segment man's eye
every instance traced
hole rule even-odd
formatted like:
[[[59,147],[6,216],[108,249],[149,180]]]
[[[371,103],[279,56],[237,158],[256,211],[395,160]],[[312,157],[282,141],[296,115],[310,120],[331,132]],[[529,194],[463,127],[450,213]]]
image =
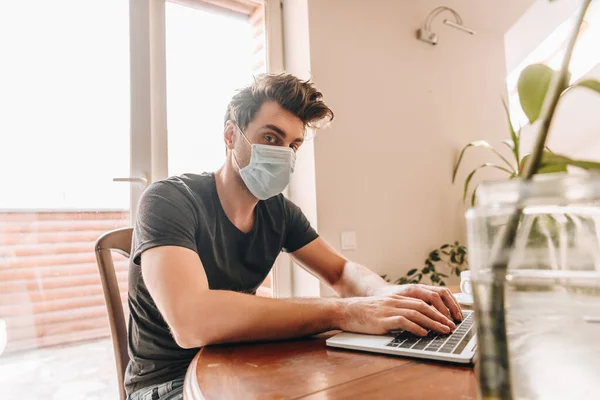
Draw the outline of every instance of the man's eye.
[[[276,138],[273,136],[269,135],[265,135],[265,140],[269,143],[276,143]]]

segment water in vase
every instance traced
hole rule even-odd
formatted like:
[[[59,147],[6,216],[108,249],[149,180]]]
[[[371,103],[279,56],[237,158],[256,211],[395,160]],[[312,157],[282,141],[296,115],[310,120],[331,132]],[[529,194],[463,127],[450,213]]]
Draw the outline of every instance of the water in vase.
[[[580,274],[579,282],[570,283],[568,278],[557,278],[550,273],[545,277],[538,275],[524,285],[509,284],[506,288],[506,313],[508,346],[511,355],[510,359],[512,390],[515,399],[530,400],[574,399],[583,400],[600,399],[600,273]]]

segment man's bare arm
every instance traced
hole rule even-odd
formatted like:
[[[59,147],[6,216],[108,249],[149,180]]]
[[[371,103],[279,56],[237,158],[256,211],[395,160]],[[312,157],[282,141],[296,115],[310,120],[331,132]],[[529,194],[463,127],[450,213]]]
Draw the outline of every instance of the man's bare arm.
[[[381,296],[397,294],[422,300],[433,306],[448,318],[462,319],[462,314],[459,305],[447,288],[422,285],[391,285],[374,272],[363,266],[344,258],[323,239],[320,237],[293,253],[291,257],[305,268],[328,284],[342,297],[363,296]]]
[[[192,348],[219,343],[284,339],[304,336],[335,329],[374,334],[385,334],[391,330],[404,329],[420,335],[427,334],[423,327],[445,333],[449,332],[448,324],[444,317],[421,301],[394,295],[374,298],[350,299],[270,299],[230,291],[210,290],[205,272],[199,257],[194,251],[182,247],[164,246],[142,252],[142,272],[145,283],[159,310],[169,326],[178,345],[184,348]]]

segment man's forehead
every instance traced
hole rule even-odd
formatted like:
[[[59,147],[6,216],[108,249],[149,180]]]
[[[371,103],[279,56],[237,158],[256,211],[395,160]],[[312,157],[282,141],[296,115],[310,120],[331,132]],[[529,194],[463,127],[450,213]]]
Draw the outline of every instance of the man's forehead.
[[[261,129],[261,128],[273,130],[282,136],[291,136],[295,139],[304,137],[305,130],[303,122],[295,115],[287,110],[283,109],[280,105],[274,102],[265,102],[262,106],[253,119],[252,123],[257,129]]]

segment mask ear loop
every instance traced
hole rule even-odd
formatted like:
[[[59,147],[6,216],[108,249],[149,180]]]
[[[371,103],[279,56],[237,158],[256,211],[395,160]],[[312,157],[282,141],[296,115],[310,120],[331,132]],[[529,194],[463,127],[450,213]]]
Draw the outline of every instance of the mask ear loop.
[[[237,124],[238,123],[234,123],[235,126],[241,135],[250,146],[252,147],[252,145],[245,135],[243,131],[241,129]],[[233,149],[232,152],[233,160],[237,167],[240,172],[241,170],[241,168],[239,164],[235,155],[235,151]]]
[[[242,136],[251,147],[252,145],[252,144],[249,140],[245,135],[245,134],[237,124],[236,122],[235,125],[238,130]]]

